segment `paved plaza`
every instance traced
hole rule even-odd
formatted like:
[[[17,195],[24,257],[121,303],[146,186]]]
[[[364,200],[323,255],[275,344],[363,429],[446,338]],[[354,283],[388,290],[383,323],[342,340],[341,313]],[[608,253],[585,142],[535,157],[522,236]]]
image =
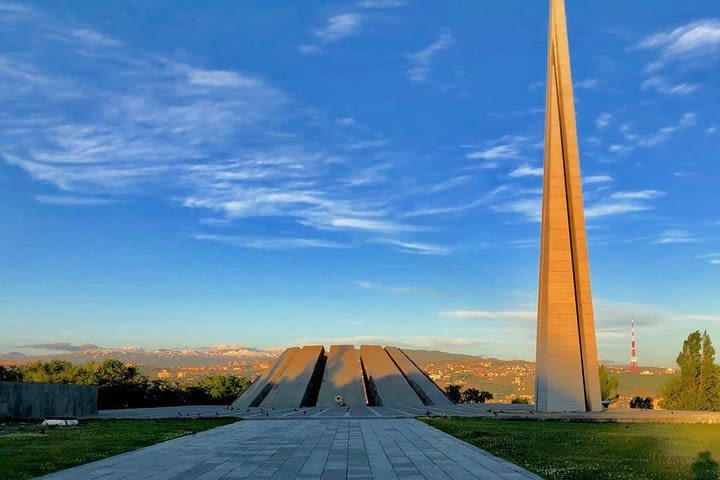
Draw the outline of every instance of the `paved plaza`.
[[[48,480],[133,479],[164,480],[261,479],[346,479],[361,480],[380,479],[446,479],[523,480],[541,478],[530,472],[437,430],[417,420],[408,418],[349,418],[345,419],[279,420],[272,421],[246,420],[41,477]]]
[[[540,413],[535,411],[532,405],[487,403],[484,404],[459,404],[446,407],[431,406],[417,407],[334,407],[324,408],[318,407],[275,409],[251,408],[242,410],[232,409],[227,406],[191,406],[104,410],[97,416],[87,417],[106,419],[116,418],[135,419],[222,417],[231,417],[255,420],[387,419],[414,418],[423,416],[438,417],[464,417],[523,420],[549,420],[632,423],[693,423],[720,424],[720,412],[679,411],[673,410],[610,409],[599,412]]]

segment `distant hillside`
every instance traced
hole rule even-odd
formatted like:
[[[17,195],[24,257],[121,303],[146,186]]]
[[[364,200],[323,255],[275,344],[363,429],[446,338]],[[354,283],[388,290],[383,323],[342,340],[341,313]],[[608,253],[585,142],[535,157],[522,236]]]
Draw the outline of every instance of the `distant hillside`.
[[[208,366],[227,363],[231,361],[272,360],[279,355],[279,351],[260,350],[246,347],[228,346],[223,345],[199,349],[157,349],[149,351],[137,348],[122,348],[118,349],[95,347],[69,352],[60,352],[37,355],[29,355],[17,352],[0,354],[0,363],[5,364],[11,363],[22,364],[40,360],[45,361],[56,359],[69,361],[75,363],[84,363],[92,361],[100,361],[110,358],[114,358],[128,363],[150,367],[197,366]]]
[[[464,361],[477,360],[486,357],[480,356],[476,356],[465,354],[461,354],[451,353],[434,350],[419,350],[402,348],[402,350],[408,355],[417,363],[442,363],[454,361]]]

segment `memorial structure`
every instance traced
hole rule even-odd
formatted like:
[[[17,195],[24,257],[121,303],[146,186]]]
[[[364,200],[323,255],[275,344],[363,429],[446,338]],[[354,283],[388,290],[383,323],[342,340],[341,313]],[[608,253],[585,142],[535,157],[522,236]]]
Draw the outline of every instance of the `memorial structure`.
[[[542,412],[559,412],[598,411],[602,409],[593,313],[581,179],[564,4],[563,0],[551,0],[550,7],[543,190],[537,332],[535,408]]]
[[[350,408],[360,406],[415,407],[421,412],[427,406],[435,405],[440,406],[452,404],[439,388],[404,351],[396,347],[383,347],[376,345],[362,345],[358,352],[353,345],[332,345],[327,355],[322,346],[293,347],[285,350],[268,372],[256,380],[232,405],[232,409],[246,409],[254,407],[268,409],[341,406]]]

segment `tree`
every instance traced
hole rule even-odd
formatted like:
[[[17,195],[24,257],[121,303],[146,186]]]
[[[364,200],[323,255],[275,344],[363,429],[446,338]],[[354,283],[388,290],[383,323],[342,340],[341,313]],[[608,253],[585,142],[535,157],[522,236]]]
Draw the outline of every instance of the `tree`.
[[[479,403],[484,403],[488,400],[492,400],[494,398],[493,394],[487,391],[481,391],[480,394],[480,398]]]
[[[683,344],[683,348],[676,360],[680,370],[680,375],[670,380],[663,389],[663,399],[661,407],[668,409],[707,411],[715,411],[720,410],[720,367],[715,364],[715,350],[707,332],[702,333],[695,331],[689,335]]]
[[[206,393],[211,401],[223,404],[231,403],[243,393],[250,383],[246,378],[233,375],[210,375],[200,379],[195,386]]]
[[[19,382],[23,380],[22,372],[18,367],[14,366],[9,366],[5,367],[0,365],[0,381],[10,381]]]
[[[447,385],[445,388],[445,393],[448,398],[454,403],[461,403],[461,385]]]
[[[601,392],[602,400],[616,400],[619,396],[617,392],[618,386],[618,380],[616,376],[612,375],[604,364],[601,364],[599,368],[599,373]]]

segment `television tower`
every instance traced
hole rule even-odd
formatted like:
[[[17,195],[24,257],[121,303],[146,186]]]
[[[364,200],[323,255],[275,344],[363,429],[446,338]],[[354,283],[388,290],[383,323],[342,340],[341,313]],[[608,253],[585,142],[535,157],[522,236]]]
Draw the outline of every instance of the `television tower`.
[[[639,370],[637,363],[637,357],[635,337],[634,317],[631,320],[631,362],[630,366],[629,371],[636,374]]]

